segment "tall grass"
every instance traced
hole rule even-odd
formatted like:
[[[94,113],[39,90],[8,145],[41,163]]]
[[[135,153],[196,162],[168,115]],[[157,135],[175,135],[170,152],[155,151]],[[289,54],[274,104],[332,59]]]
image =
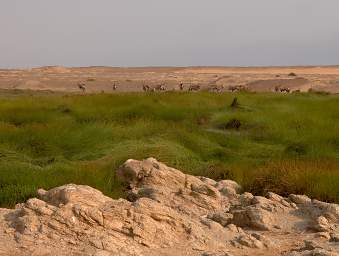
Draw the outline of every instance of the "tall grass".
[[[235,108],[229,107],[235,94],[189,93],[169,93],[151,94],[134,93],[122,94],[36,96],[30,97],[24,95],[4,98],[0,101],[0,206],[11,206],[35,195],[36,188],[42,187],[46,189],[67,183],[88,184],[101,190],[109,196],[118,197],[122,195],[122,186],[113,171],[128,158],[140,159],[151,156],[191,174],[208,176],[217,179],[235,178],[246,189],[258,194],[264,194],[269,190],[283,194],[294,193],[305,193],[322,200],[339,202],[339,96],[333,95],[300,94],[296,95],[256,94],[236,94],[240,106]],[[229,128],[226,124],[233,119],[238,120],[242,124],[236,129]]]

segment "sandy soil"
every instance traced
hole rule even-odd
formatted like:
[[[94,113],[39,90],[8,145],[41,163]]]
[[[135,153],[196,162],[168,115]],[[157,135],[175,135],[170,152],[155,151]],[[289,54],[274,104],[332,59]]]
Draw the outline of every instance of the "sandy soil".
[[[148,85],[151,89],[163,83],[167,90],[179,90],[180,83],[182,83],[185,91],[192,85],[200,85],[201,90],[207,90],[218,87],[220,91],[228,91],[230,86],[244,86],[252,91],[274,91],[276,86],[287,87],[293,91],[297,90],[306,91],[310,89],[335,93],[339,93],[339,66],[309,67],[265,67],[251,68],[203,67],[175,68],[167,67],[153,68],[155,67],[135,68],[95,67],[73,68],[69,68],[58,66],[52,66],[30,69],[0,69],[0,89],[14,89],[47,90],[58,92],[82,92],[78,85],[81,82],[85,85],[86,93],[124,91],[142,91],[143,85]],[[288,76],[292,71],[297,76]]]

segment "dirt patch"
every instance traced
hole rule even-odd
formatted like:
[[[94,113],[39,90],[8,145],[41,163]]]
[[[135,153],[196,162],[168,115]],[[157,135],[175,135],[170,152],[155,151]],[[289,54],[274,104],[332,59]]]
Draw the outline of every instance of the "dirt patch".
[[[287,87],[291,89],[301,89],[310,82],[308,79],[302,78],[295,78],[293,79],[278,79],[260,80],[248,83],[247,86],[249,90],[254,91],[273,91],[275,87]]]

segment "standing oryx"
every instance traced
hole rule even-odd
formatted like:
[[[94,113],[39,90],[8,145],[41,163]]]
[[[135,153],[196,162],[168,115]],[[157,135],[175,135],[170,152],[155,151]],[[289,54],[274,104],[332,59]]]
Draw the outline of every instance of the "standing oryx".
[[[208,90],[208,91],[212,92],[221,93],[224,87],[223,86],[213,85],[209,87]]]
[[[142,87],[143,91],[145,92],[149,92],[151,90],[150,86],[144,83],[143,82]]]
[[[158,91],[166,91],[165,83],[164,83],[157,85],[154,89]]]
[[[291,91],[291,89],[287,87],[275,86],[275,92],[288,93],[292,92]]]
[[[185,90],[184,89],[184,85],[182,81],[179,85],[180,92],[181,91]]]
[[[195,84],[192,85],[191,84],[188,90],[189,91],[199,91],[201,87],[199,86],[201,85]]]
[[[238,85],[234,86],[229,86],[228,89],[229,91],[234,92],[248,91],[248,88],[242,85]]]
[[[154,87],[152,87],[144,83],[142,83],[142,88],[144,92],[151,92],[162,91],[166,91],[166,88],[165,83],[160,83],[162,84],[157,85]]]
[[[82,90],[83,93],[85,93],[87,88],[86,87],[85,83],[84,82],[80,82],[78,83],[78,87],[81,91]]]
[[[112,86],[112,90],[115,91],[116,91],[118,87],[116,82],[114,82]]]

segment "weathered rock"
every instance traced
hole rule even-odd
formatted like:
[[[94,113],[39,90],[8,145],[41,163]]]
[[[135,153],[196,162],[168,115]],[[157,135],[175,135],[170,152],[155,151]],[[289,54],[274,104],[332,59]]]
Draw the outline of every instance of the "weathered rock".
[[[328,251],[324,249],[322,249],[316,248],[318,249],[313,249],[315,250],[311,251],[309,255],[316,256],[338,256],[339,254],[335,252]]]
[[[99,191],[88,186],[69,184],[49,190],[39,189],[37,197],[17,205],[15,209],[0,209],[0,255],[72,255],[99,256],[114,255],[125,256],[168,255],[188,256],[211,255],[215,256],[246,255],[278,255],[292,253],[299,255],[334,255],[338,250],[338,236],[339,230],[338,205],[312,200],[305,196],[291,195],[285,198],[273,193],[268,193],[267,198],[246,193],[240,194],[241,188],[235,181],[225,180],[217,182],[207,178],[190,176],[163,164],[152,158],[143,161],[129,160],[122,165],[117,172],[129,188],[127,199],[114,200],[104,195]],[[313,230],[322,232],[315,233],[309,232],[311,222]],[[295,246],[302,244],[304,239],[308,239],[304,246]]]
[[[234,256],[228,252],[204,252],[200,255],[203,256]]]
[[[315,224],[313,228],[317,231],[322,232],[328,231],[330,230],[330,226],[328,220],[323,216],[319,216],[316,220]]]
[[[305,195],[297,195],[291,194],[290,196],[289,194],[289,199],[294,203],[298,205],[299,204],[304,205],[309,204],[311,203],[311,199]]]
[[[222,213],[218,212],[220,213],[216,213],[210,214],[209,213],[208,218],[214,221],[219,223],[220,224],[225,227],[229,224],[230,224],[233,218],[233,215],[229,213]]]
[[[288,256],[338,256],[338,254],[337,253],[328,251],[323,249],[318,248],[313,250],[308,250],[300,252],[294,251],[289,253]]]
[[[256,248],[260,249],[264,248],[264,244],[256,238],[251,235],[245,234],[247,235],[240,235],[237,239],[236,237],[236,242],[240,244],[241,245],[251,248]]]
[[[315,234],[315,237],[318,238],[323,238],[327,240],[331,240],[329,239],[331,238],[329,233],[327,232],[319,232]]]
[[[268,199],[275,201],[280,202],[285,199],[281,196],[272,192],[268,192],[267,194],[267,198],[270,198]]]
[[[230,180],[221,180],[223,181],[219,181],[215,186],[221,193],[227,196],[233,196],[241,192],[241,186],[234,181]]]
[[[304,251],[309,250],[315,250],[313,249],[321,248],[321,247],[318,243],[313,240],[305,240],[304,243],[304,247],[300,250]]]
[[[260,230],[267,230],[265,231],[271,230],[274,223],[273,217],[271,213],[259,207],[255,206],[248,206],[243,209],[237,210],[232,210],[231,212],[233,215],[233,223],[241,227],[249,227]]]
[[[339,233],[330,233],[330,240],[331,242],[335,242],[339,243]]]
[[[328,204],[328,206],[324,211],[324,215],[329,219],[333,219],[331,220],[338,221],[339,219],[339,205],[335,204]]]
[[[267,197],[267,198],[271,200],[279,203],[283,206],[286,207],[297,208],[295,203],[291,202],[291,201],[284,198],[283,197],[272,192],[268,192]]]
[[[251,193],[246,192],[242,194],[241,194],[239,198],[239,204],[243,206],[247,206],[251,205],[254,197]]]
[[[215,180],[205,177],[199,176],[198,178],[205,183],[211,186],[214,186],[215,187],[217,183]]]

